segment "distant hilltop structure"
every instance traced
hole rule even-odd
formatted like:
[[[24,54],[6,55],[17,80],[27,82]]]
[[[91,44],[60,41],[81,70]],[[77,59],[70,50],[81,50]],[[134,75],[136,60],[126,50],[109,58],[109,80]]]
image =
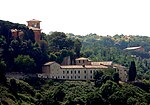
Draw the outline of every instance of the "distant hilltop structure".
[[[32,30],[33,30],[34,34],[34,38],[37,43],[39,43],[41,39],[41,34],[40,23],[41,21],[34,19],[27,21],[27,27]],[[21,30],[17,29],[12,29],[10,30],[14,39],[16,39],[18,37],[23,38],[24,34],[24,32],[20,29]]]
[[[27,21],[28,25],[26,25],[30,28],[28,29],[32,29],[34,33],[34,37],[36,42],[39,42],[40,40],[41,34],[40,23],[41,21],[34,19]]]
[[[123,50],[133,51],[131,50],[136,51],[144,51],[144,48],[140,46],[136,46],[138,47],[128,47]]]

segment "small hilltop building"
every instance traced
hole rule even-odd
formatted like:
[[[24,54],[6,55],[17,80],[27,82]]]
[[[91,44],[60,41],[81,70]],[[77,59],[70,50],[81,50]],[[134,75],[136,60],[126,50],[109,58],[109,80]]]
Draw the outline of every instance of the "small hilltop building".
[[[34,19],[27,21],[28,25],[26,25],[30,28],[28,29],[32,29],[34,33],[35,40],[36,42],[40,42],[41,34],[40,23],[41,21]]]
[[[138,46],[134,47],[128,47],[123,50],[130,51],[144,51],[144,48],[141,46]]]
[[[41,40],[41,34],[40,23],[41,21],[33,19],[28,21],[27,22],[27,27],[32,30],[33,30],[34,34],[34,38],[37,43],[39,43]],[[16,37],[23,38],[24,34],[24,32],[20,29],[12,29],[10,30],[14,39],[18,38]]]

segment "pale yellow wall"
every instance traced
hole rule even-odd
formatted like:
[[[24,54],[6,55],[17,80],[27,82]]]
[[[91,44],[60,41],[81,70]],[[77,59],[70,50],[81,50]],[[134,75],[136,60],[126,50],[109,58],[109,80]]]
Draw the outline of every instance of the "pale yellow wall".
[[[48,66],[44,66],[43,68],[43,72],[44,76],[47,75],[49,79],[50,78],[56,79],[62,79],[77,80],[93,80],[93,77],[94,71],[101,70],[106,70],[104,69],[86,69],[88,68],[76,69],[71,68],[69,69],[64,69],[60,68],[60,65],[56,63],[54,63]],[[125,69],[120,69],[120,70],[118,69],[119,76],[122,81],[126,81],[127,77],[127,74]],[[85,77],[86,75],[86,79]]]
[[[119,72],[119,76],[122,81],[127,81],[127,71],[124,69],[120,69]]]
[[[49,76],[51,77],[49,78],[57,78],[57,77],[59,74],[60,69],[60,65],[56,63],[54,63],[50,65],[50,72],[51,72]]]
[[[87,60],[76,60],[76,65],[89,65],[91,63]]]
[[[92,80],[93,78],[93,74],[95,70],[98,70],[96,69],[88,69],[82,68],[84,69],[61,69],[61,71],[60,75],[62,75],[62,78],[60,79],[65,79],[78,80]],[[64,75],[65,78],[63,78]],[[85,77],[86,75],[86,79]]]
[[[42,71],[44,75],[47,74],[48,78],[56,78],[59,74],[60,69],[60,65],[56,63],[54,63],[50,65],[45,65],[42,67]]]
[[[43,73],[47,73],[48,75],[50,67],[51,66],[47,65],[42,67],[42,71]]]

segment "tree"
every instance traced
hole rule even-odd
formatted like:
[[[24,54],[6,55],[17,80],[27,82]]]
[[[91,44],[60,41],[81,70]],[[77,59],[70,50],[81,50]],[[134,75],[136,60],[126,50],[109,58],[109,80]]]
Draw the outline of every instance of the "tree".
[[[65,98],[65,92],[64,94],[63,87],[61,86],[59,86],[54,90],[53,97],[55,101],[63,101],[64,96]]]
[[[96,80],[101,79],[102,75],[103,77],[103,73],[100,69],[99,71],[95,71],[94,74],[94,79]]]
[[[119,73],[114,73],[113,76],[113,81],[117,83],[119,83],[120,78],[119,77]]]
[[[76,54],[76,57],[80,57],[80,52],[82,45],[82,44],[79,39],[76,39],[74,42],[74,50]]]
[[[100,87],[102,97],[106,98],[106,99],[110,96],[115,92],[116,92],[119,87],[117,84],[109,80],[107,82]]]
[[[0,83],[5,84],[6,82],[5,71],[6,73],[6,66],[5,62],[0,60]]]
[[[14,59],[15,66],[16,70],[22,72],[27,73],[31,73],[36,72],[34,70],[36,65],[32,57],[31,59],[29,55],[18,55],[18,57]]]
[[[99,71],[95,71],[94,73],[95,85],[96,87],[100,87],[102,85],[103,81],[103,79],[102,79],[105,75],[104,74],[100,69]]]
[[[66,49],[66,45],[67,41],[66,42],[67,36],[64,34],[66,33],[60,32],[53,32],[51,35],[47,36],[49,41],[49,45],[50,51],[54,52],[57,51],[64,49]]]
[[[57,60],[57,56],[55,54],[51,53],[49,54],[50,58],[51,61],[56,61]]]
[[[17,84],[15,79],[11,79],[10,82],[10,89],[13,95],[15,95],[17,97],[18,96],[17,91]]]
[[[98,92],[91,92],[87,94],[87,101],[86,105],[106,105],[106,103],[104,99],[102,97]]]
[[[129,74],[128,72],[129,77],[128,81],[134,81],[136,77],[136,73],[137,75],[136,70],[135,62],[133,61],[131,61],[131,64],[129,70]]]

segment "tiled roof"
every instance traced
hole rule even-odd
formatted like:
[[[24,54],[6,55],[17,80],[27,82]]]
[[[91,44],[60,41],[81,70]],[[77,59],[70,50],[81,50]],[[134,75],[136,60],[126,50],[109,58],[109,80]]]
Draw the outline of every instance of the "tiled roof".
[[[96,69],[109,68],[107,66],[99,65],[99,66],[85,65],[86,66],[80,65],[68,65],[70,66],[66,65],[68,66],[61,66],[62,69],[84,69],[82,68],[91,69]]]
[[[139,47],[130,47],[124,49],[126,50],[135,50],[141,48],[141,46],[137,46]]]
[[[48,62],[44,64],[45,66],[50,65],[56,62]]]
[[[18,32],[16,31],[21,32],[21,30],[15,29],[11,29],[11,32]]]
[[[11,32],[17,32],[17,29],[11,29]]]
[[[88,58],[80,57],[82,58],[78,58],[75,60],[90,60]]]
[[[41,22],[41,21],[34,19],[27,21],[28,23],[30,21]]]
[[[112,61],[105,61],[103,62],[91,62],[91,65],[100,65],[111,66],[112,65]]]
[[[126,67],[118,64],[113,64],[113,66],[118,68],[127,69]]]

